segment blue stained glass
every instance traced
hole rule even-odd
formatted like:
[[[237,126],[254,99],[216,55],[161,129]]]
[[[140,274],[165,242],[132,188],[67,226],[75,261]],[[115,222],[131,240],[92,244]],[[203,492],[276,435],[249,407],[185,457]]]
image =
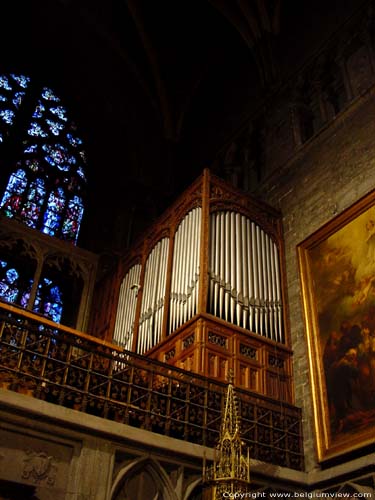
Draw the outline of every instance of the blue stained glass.
[[[34,118],[40,118],[42,117],[45,110],[45,108],[41,102],[42,101],[39,101],[34,112],[32,116]]]
[[[81,166],[80,165],[77,169],[77,173],[82,179],[86,181],[87,180],[84,172]]]
[[[65,204],[65,199],[64,192],[62,188],[58,188],[57,190],[51,192],[48,199],[48,207],[44,215],[44,225],[41,232],[54,236],[59,229],[61,221],[61,214],[64,208]]]
[[[54,108],[50,108],[51,113],[52,113],[62,120],[66,122],[67,121],[67,117],[65,116],[66,112],[66,110],[65,108],[61,106],[58,106]]]
[[[34,159],[32,160],[26,160],[25,163],[28,168],[33,171],[36,172],[40,170],[40,162],[38,159]]]
[[[38,178],[33,182],[31,184],[27,196],[27,200],[21,212],[21,215],[25,221],[27,225],[31,227],[35,227],[40,217],[41,212],[41,208],[43,204],[46,192],[45,189],[45,183],[43,179]]]
[[[69,201],[65,219],[63,224],[62,231],[63,238],[73,241],[75,241],[78,235],[78,232],[82,218],[83,214],[83,206],[81,198],[75,195],[72,200]]]
[[[12,284],[19,278],[19,275],[17,271],[13,268],[11,269],[10,269],[6,272],[6,276],[9,283]]]
[[[48,317],[53,321],[57,323],[60,323],[62,314],[62,305],[56,302],[46,302],[44,305],[43,310],[43,314]]]
[[[43,203],[43,199],[45,195],[45,183],[43,179],[38,178],[31,184],[27,197],[30,200],[34,200],[39,204],[41,205]]]
[[[6,90],[12,90],[12,88],[9,84],[8,78],[4,76],[0,76],[0,88],[4,88]]]
[[[18,296],[19,290],[16,283],[19,277],[18,272],[14,268],[10,268],[6,273],[4,278],[0,282],[0,297],[4,300],[8,302],[15,302]]]
[[[19,169],[15,174],[12,174],[9,180],[7,188],[5,192],[1,203],[1,207],[3,207],[7,216],[11,217],[18,212],[21,206],[22,200],[22,193],[24,192],[27,182],[26,174],[23,170]]]
[[[35,105],[33,116],[27,130],[28,138],[21,143],[22,157],[15,159],[16,169],[10,177],[0,205],[4,213],[9,217],[20,216],[25,224],[30,225],[46,233],[73,240],[77,238],[83,211],[83,200],[67,203],[66,196],[79,195],[86,180],[85,172],[86,156],[82,149],[82,141],[77,135],[77,126],[69,120],[66,108],[61,105],[59,97],[48,87],[44,87]],[[12,124],[18,112],[23,106],[30,79],[22,75],[13,74],[0,77],[0,122],[1,126],[0,137],[0,144],[8,139],[8,129]],[[26,173],[38,173],[39,177],[43,176],[51,185],[58,187],[52,195],[50,189],[44,192],[32,179],[27,179]],[[49,195],[49,204],[45,203]],[[53,143],[59,140],[59,144]]]
[[[61,133],[59,132],[64,129],[64,124],[57,122],[51,121],[53,120],[46,119],[47,124],[48,124],[51,131],[55,136],[57,136]]]
[[[27,289],[22,295],[21,299],[20,300],[20,305],[25,308],[27,307],[29,302],[31,291],[33,284],[33,280],[29,280],[29,285]]]
[[[1,110],[0,112],[0,116],[3,120],[4,122],[8,124],[12,124],[15,114],[12,110],[6,109],[8,110]]]
[[[80,138],[76,137],[75,138],[72,134],[68,133],[67,136],[67,138],[70,144],[75,147],[82,144],[82,140]]]
[[[44,278],[38,286],[37,291],[36,298],[33,309],[35,312],[39,312],[49,318],[53,321],[59,323],[61,319],[63,307],[62,294],[58,285],[53,285],[52,281]]]
[[[44,132],[39,124],[35,122],[32,122],[29,131],[28,129],[28,134],[32,136],[36,136],[43,137],[43,138],[48,137],[48,133]]]
[[[30,78],[22,75],[19,75],[11,74],[11,77],[23,88],[27,88],[29,81],[30,83]]]
[[[27,147],[24,151],[24,153],[35,153],[37,151],[38,145],[34,144],[35,145],[31,145]]]
[[[49,101],[59,102],[60,100],[53,92],[51,89],[45,87],[44,89],[43,87],[42,96],[43,98]]]
[[[77,162],[74,156],[68,154],[67,148],[60,144],[55,144],[52,146],[47,144],[42,146],[43,150],[48,154],[44,157],[52,166],[56,166],[59,170],[64,171],[69,171],[71,165],[73,165]]]
[[[50,291],[51,291],[51,296],[55,301],[59,301],[60,302],[62,297],[61,296],[61,292],[58,286],[53,286],[55,287],[52,287]]]
[[[57,232],[60,226],[61,219],[61,215],[55,212],[51,211],[47,211],[44,216],[44,225],[42,231],[42,232],[51,236],[54,236]]]
[[[25,92],[17,92],[14,97],[12,101],[15,107],[18,109],[22,102],[23,97],[25,96]]]

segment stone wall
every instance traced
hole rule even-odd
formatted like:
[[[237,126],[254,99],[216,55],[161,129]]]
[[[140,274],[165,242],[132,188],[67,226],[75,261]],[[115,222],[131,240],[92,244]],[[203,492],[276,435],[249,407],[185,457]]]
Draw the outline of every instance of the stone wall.
[[[282,211],[284,228],[291,338],[294,355],[294,368],[296,399],[296,405],[303,408],[306,467],[308,472],[317,466],[314,446],[313,419],[307,350],[302,307],[300,280],[297,257],[297,245],[325,224],[375,188],[375,89],[373,88],[352,102],[350,106],[317,135],[299,148],[291,160],[262,183],[260,191],[264,200]]]

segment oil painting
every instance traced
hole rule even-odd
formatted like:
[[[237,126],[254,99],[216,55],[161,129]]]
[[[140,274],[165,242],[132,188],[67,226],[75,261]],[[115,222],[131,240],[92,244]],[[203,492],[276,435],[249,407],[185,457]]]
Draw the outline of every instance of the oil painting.
[[[300,244],[298,248],[308,349],[313,397],[318,457],[320,461],[344,453],[373,442],[375,433],[375,205],[375,194],[372,193],[342,213]]]

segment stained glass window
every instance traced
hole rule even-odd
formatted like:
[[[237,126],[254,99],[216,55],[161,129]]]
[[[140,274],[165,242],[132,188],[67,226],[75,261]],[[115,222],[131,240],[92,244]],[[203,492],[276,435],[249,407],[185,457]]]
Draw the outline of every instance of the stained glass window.
[[[43,278],[38,286],[37,293],[33,308],[34,312],[42,314],[50,319],[55,322],[60,323],[63,309],[63,305],[62,294],[60,287],[51,280],[47,278]]]
[[[18,272],[13,267],[9,267],[7,262],[1,260],[0,265],[2,278],[0,280],[0,298],[7,302],[16,302],[17,298],[19,294],[18,282],[19,276]]]
[[[12,74],[8,76],[0,76],[0,143],[5,143],[15,121],[19,115],[25,124],[25,132],[21,144],[21,151],[14,159],[14,166],[0,204],[0,209],[9,217],[16,218],[31,227],[39,230],[46,234],[76,243],[83,215],[86,183],[86,155],[75,124],[71,121],[68,112],[55,92],[48,87],[38,88],[28,77]],[[34,100],[35,104],[28,116],[28,110],[23,110],[25,94],[30,104]]]
[[[31,307],[33,311],[41,314],[56,322],[60,323],[63,312],[63,294],[61,286],[58,279],[55,275],[49,276],[52,273],[45,270],[38,284],[33,304],[30,304],[30,300],[34,281],[30,277],[33,266],[30,261],[20,259],[8,258],[3,255],[0,259],[0,300],[19,305],[24,308]]]
[[[27,307],[29,302],[32,280],[30,280],[34,267],[34,263],[29,261],[27,267],[24,264],[18,255],[19,248],[12,251],[16,254],[12,256],[7,256],[2,252],[0,259],[0,300],[11,303],[19,304],[23,307]]]

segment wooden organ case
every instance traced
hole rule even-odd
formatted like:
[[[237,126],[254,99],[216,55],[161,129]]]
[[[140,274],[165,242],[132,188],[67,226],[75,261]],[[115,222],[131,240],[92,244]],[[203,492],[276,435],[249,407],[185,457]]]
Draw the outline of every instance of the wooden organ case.
[[[116,274],[101,291],[108,301],[104,317],[95,319],[96,328],[106,329],[106,339],[130,351],[209,377],[227,381],[228,371],[232,370],[236,386],[282,401],[293,403],[291,352],[286,333],[285,282],[283,242],[280,213],[234,188],[205,170],[202,174],[130,250],[121,260]]]

